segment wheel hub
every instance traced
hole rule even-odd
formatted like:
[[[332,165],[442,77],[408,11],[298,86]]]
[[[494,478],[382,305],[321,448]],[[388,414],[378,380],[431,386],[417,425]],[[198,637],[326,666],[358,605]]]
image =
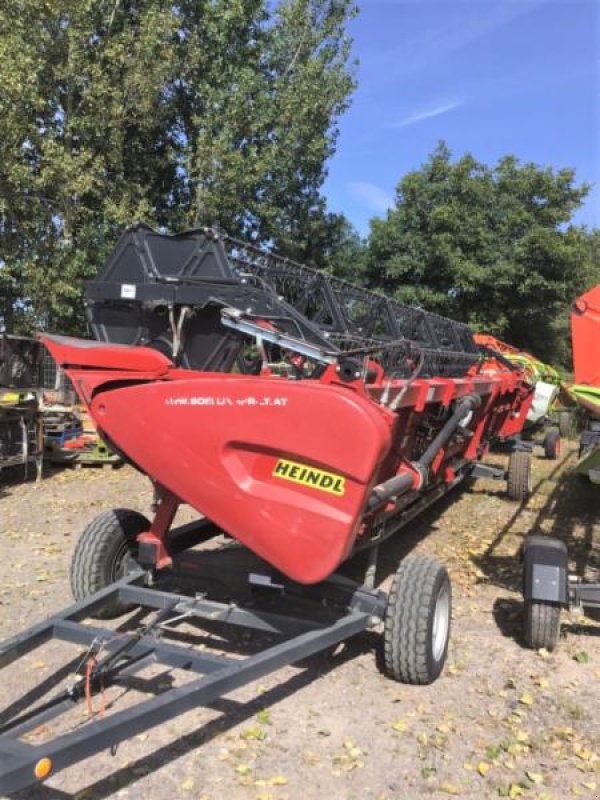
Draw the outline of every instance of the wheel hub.
[[[448,586],[444,586],[438,595],[434,613],[432,633],[432,653],[434,660],[439,661],[442,657],[445,649],[448,636],[449,628],[450,598]]]

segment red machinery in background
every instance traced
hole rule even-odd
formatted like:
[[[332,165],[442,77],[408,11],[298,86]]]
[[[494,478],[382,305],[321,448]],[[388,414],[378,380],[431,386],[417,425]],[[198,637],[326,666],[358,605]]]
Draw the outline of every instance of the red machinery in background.
[[[600,387],[600,284],[588,291],[574,301],[571,313],[571,324],[573,355],[574,383],[579,384]]]
[[[582,611],[584,607],[600,608],[600,583],[584,582],[582,574],[569,574],[569,556],[566,544],[562,539],[548,536],[531,535],[526,538],[523,550],[524,636],[528,646],[553,650],[559,641],[561,608],[574,608]],[[571,402],[579,405],[578,424],[582,428],[579,446],[579,460],[574,472],[587,476],[594,483],[600,483],[600,284],[576,299],[571,306],[571,323],[574,383],[564,388]]]
[[[561,389],[561,378],[558,371],[529,353],[514,347],[490,335],[475,334],[474,338],[477,344],[489,354],[495,354],[500,358],[509,362],[522,370],[525,378],[533,387],[533,397],[527,415],[523,431],[524,437],[518,436],[511,445],[532,452],[536,445],[542,448],[546,457],[551,460],[555,460],[559,457],[561,448],[561,436],[568,436],[570,428],[570,419],[564,411],[556,415],[554,408]],[[534,434],[541,431],[545,432],[542,440],[535,440]],[[558,426],[552,425],[557,416]]]
[[[50,638],[65,638],[86,647],[87,671],[52,702],[0,723],[0,792],[11,791],[53,771],[261,676],[383,622],[384,665],[390,677],[411,683],[430,683],[440,674],[446,658],[451,619],[451,587],[446,569],[431,557],[411,556],[401,561],[388,594],[375,589],[378,546],[469,475],[508,480],[509,496],[523,501],[529,492],[529,455],[513,451],[507,472],[480,463],[492,440],[512,437],[521,430],[532,399],[532,387],[511,363],[480,353],[467,326],[398,303],[208,230],[167,238],[139,225],[124,235],[99,278],[88,286],[88,314],[98,342],[43,335],[45,345],[68,375],[109,447],[151,478],[157,498],[153,520],[127,508],[105,511],[82,533],[72,561],[71,580],[76,605],[0,647],[0,663],[6,664]],[[140,669],[150,658],[200,673],[202,677],[35,748],[19,739],[24,733]],[[149,634],[194,618],[275,633],[284,640],[242,661],[156,641]],[[190,550],[198,543],[225,533],[259,557],[251,569],[228,571],[213,550]],[[139,632],[118,635],[112,630],[79,624],[84,616],[112,616],[133,606],[156,610],[156,617]],[[368,547],[369,557],[363,582],[357,583],[335,573],[345,559]],[[179,504],[191,505],[201,516],[199,522],[173,530],[173,521]]]

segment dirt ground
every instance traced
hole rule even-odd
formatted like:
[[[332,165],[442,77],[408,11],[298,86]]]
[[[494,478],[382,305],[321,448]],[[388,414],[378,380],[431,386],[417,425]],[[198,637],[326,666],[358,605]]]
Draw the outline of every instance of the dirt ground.
[[[592,578],[600,558],[598,489],[569,472],[575,458],[572,446],[560,463],[534,457],[534,494],[525,505],[507,500],[502,483],[482,481],[445,499],[385,546],[379,577],[385,587],[403,554],[415,550],[437,555],[450,569],[454,594],[451,649],[442,677],[431,687],[402,686],[380,673],[375,653],[380,644],[380,631],[365,632],[330,652],[282,670],[205,708],[200,708],[124,742],[112,753],[104,752],[54,776],[45,785],[15,795],[22,800],[94,800],[107,797],[155,800],[307,800],[324,797],[356,800],[458,796],[468,798],[516,797],[560,800],[572,796],[600,798],[600,728],[598,712],[600,685],[600,629],[593,619],[563,615],[563,638],[554,654],[526,650],[521,642],[518,550],[525,534],[540,530],[566,539],[576,572]],[[79,532],[92,517],[108,507],[127,506],[147,512],[151,498],[148,483],[131,469],[108,471],[92,469],[51,473],[39,485],[4,482],[0,502],[0,638],[5,638],[69,603],[68,573],[71,554]],[[16,668],[10,667],[0,683],[1,706],[9,705],[27,685],[44,681],[53,686],[62,655],[53,648],[40,648]]]

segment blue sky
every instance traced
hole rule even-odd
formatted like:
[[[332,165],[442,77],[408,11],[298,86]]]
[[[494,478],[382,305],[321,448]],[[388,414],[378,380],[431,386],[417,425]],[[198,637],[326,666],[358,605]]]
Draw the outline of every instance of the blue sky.
[[[481,161],[492,164],[503,154],[514,153],[522,160],[558,168],[575,167],[578,181],[596,184],[575,221],[600,227],[600,0],[359,0],[361,13],[351,26],[355,57],[359,59],[358,86],[350,109],[341,119],[337,152],[331,160],[324,190],[331,210],[344,212],[362,234],[367,234],[370,218],[383,215],[393,200],[396,184],[403,174],[420,166],[441,139],[445,139],[456,157],[468,151]]]

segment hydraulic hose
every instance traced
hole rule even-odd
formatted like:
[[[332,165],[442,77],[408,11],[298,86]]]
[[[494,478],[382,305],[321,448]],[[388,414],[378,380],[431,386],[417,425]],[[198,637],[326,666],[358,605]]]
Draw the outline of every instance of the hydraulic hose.
[[[417,463],[426,470],[428,470],[439,451],[442,449],[456,431],[463,419],[473,410],[481,405],[481,397],[478,395],[467,395],[458,403],[453,414],[447,421],[439,432],[419,459]]]
[[[481,396],[472,394],[465,396],[457,405],[453,413],[419,459],[411,464],[414,471],[401,473],[374,487],[368,501],[368,511],[373,510],[383,505],[393,498],[401,496],[415,487],[415,475],[421,475],[422,483],[416,488],[421,488],[427,484],[430,467],[438,453],[449,441],[469,413],[481,405]]]
[[[370,511],[386,503],[393,497],[401,496],[413,488],[415,477],[412,472],[405,472],[391,478],[384,482],[374,487],[369,497],[368,504],[368,510]]]

